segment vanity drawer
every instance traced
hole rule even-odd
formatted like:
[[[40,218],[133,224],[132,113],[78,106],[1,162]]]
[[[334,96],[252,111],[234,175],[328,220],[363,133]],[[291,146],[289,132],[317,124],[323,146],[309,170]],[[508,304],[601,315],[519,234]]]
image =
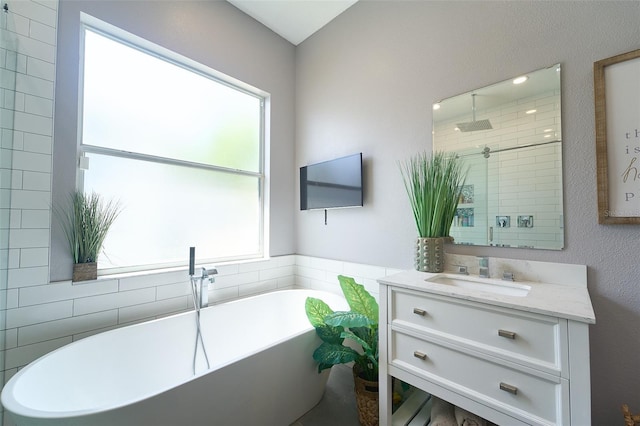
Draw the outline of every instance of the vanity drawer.
[[[562,418],[562,410],[568,403],[568,388],[566,379],[533,370],[514,368],[510,363],[506,363],[492,357],[488,359],[476,357],[473,352],[462,352],[439,345],[408,334],[392,331],[389,349],[389,359],[391,364],[410,373],[472,398],[483,400],[489,405],[532,424],[564,424],[568,420]]]
[[[519,313],[509,310],[431,295],[426,295],[404,290],[392,289],[391,294],[391,307],[389,313],[391,325],[409,328],[427,335],[435,335],[452,340],[461,345],[474,348],[480,351],[526,364],[535,366],[553,374],[559,374],[562,369],[559,344],[561,329],[564,322],[558,318],[528,313]]]

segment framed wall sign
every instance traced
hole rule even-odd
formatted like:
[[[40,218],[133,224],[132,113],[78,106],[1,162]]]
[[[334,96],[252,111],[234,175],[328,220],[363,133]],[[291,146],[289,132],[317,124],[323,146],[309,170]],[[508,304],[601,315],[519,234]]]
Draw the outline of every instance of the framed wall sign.
[[[598,223],[603,224],[640,224],[640,49],[595,62],[594,71],[596,139],[598,206]]]

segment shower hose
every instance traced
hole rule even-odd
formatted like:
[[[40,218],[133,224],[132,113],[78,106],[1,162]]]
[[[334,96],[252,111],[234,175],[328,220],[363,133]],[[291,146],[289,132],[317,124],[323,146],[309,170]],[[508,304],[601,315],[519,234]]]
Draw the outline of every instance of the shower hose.
[[[198,341],[202,346],[204,356],[206,361],[207,369],[210,369],[210,365],[206,349],[201,331],[200,312],[200,305],[198,302],[199,299],[197,293],[197,279],[191,276],[190,280],[193,300],[194,306],[196,313],[196,338],[194,348],[193,358],[192,365],[192,369],[194,376],[196,373],[196,362],[198,346]]]

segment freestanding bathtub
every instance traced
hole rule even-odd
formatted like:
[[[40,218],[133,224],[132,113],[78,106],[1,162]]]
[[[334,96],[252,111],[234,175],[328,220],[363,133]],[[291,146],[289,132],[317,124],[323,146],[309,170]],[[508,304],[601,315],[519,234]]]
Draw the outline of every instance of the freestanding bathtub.
[[[329,293],[310,290],[282,290],[201,309],[201,328],[211,368],[207,369],[201,346],[198,350],[195,375],[193,371],[193,357],[196,338],[195,311],[105,332],[77,341],[48,354],[30,364],[15,375],[2,390],[1,402],[17,425],[110,425],[137,425],[288,426],[318,403],[323,394],[328,374],[319,374],[311,355],[320,342],[306,317],[304,303],[307,295],[325,300],[335,311],[348,309],[343,297]]]

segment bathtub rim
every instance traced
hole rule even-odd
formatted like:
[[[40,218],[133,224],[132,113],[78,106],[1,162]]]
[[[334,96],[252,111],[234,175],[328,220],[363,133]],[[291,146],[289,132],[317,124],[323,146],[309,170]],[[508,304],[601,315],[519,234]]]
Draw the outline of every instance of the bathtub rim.
[[[152,398],[206,375],[216,370],[226,367],[246,358],[307,333],[316,333],[310,322],[305,329],[273,341],[257,350],[235,357],[217,365],[213,368],[201,371],[188,377],[184,380],[175,382],[172,386],[160,387],[152,392],[136,398],[132,398],[117,404],[107,404],[90,409],[85,409],[69,411],[55,411],[35,409],[24,405],[15,398],[14,389],[20,377],[25,374],[39,362],[70,346],[81,343],[85,343],[104,334],[117,332],[123,329],[141,327],[149,323],[165,321],[182,316],[195,316],[195,310],[190,310],[162,317],[124,326],[94,334],[67,344],[45,354],[31,362],[14,374],[1,390],[0,401],[5,411],[12,415],[26,418],[43,419],[60,419],[81,417],[87,415],[115,410]],[[339,294],[327,291],[304,288],[290,288],[288,289],[280,289],[239,298],[208,306],[202,310],[213,308],[220,305],[233,304],[275,293],[303,292],[309,293],[309,297],[316,297],[320,298],[324,295],[330,295],[344,300],[344,297]]]

